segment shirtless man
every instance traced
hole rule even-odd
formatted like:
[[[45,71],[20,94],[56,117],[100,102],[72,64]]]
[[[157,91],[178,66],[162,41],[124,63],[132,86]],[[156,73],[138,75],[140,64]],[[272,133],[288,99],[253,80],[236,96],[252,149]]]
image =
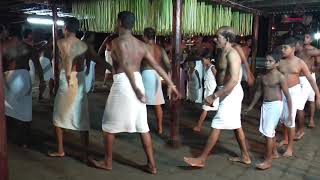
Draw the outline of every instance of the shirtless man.
[[[292,99],[292,110],[291,117],[293,123],[289,125],[286,123],[290,114],[284,111],[281,119],[285,126],[285,139],[278,145],[288,144],[287,151],[282,155],[286,157],[291,157],[293,153],[293,142],[295,135],[295,120],[297,109],[301,109],[302,104],[301,101],[301,88],[299,76],[302,75],[306,76],[307,79],[311,85],[316,94],[316,101],[317,107],[320,107],[319,91],[315,81],[312,77],[308,68],[308,67],[304,61],[294,55],[296,43],[296,39],[292,38],[288,38],[282,46],[283,59],[279,62],[279,71],[285,75],[289,89],[290,94]],[[289,133],[287,132],[289,127]]]
[[[35,66],[37,70],[40,82],[40,87],[46,84],[43,79],[43,72],[37,56],[38,54],[34,48],[30,45],[24,42],[22,39],[21,27],[18,25],[12,25],[9,29],[8,33],[8,38],[3,41],[3,52],[2,57],[3,63],[4,79],[5,101],[5,113],[8,119],[17,119],[22,129],[18,131],[21,132],[21,142],[23,146],[27,146],[28,142],[31,120],[32,122],[32,94],[31,79],[29,71],[29,59],[32,59]]]
[[[311,102],[310,103],[310,116],[309,127],[314,127],[314,121],[315,105],[314,100],[315,102],[315,93],[312,88],[312,87],[304,75],[300,75],[300,82],[302,90],[302,105],[300,110],[299,108],[297,112],[298,116],[298,127],[296,135],[295,140],[300,140],[304,135],[304,129],[305,117],[304,110],[303,110],[307,101]],[[297,40],[296,46],[295,53],[296,56],[304,61],[308,67],[314,80],[315,81],[316,81],[315,74],[315,68],[316,70],[315,63],[316,57],[314,56],[318,56],[320,55],[320,51],[309,44],[312,42],[312,37],[308,34],[306,34],[304,39],[304,43],[302,40]]]
[[[59,86],[54,102],[53,119],[53,123],[55,127],[55,133],[58,147],[56,152],[51,152],[47,154],[52,157],[63,157],[65,154],[63,143],[63,129],[67,129],[80,131],[81,140],[84,152],[83,161],[87,162],[87,150],[89,142],[89,131],[90,127],[88,109],[87,95],[85,87],[85,76],[84,69],[85,53],[87,50],[87,45],[76,37],[76,32],[80,29],[79,21],[75,18],[65,18],[64,37],[65,38],[58,40],[58,47],[61,54],[61,62]]]
[[[163,111],[161,105],[165,103],[162,90],[161,80],[159,76],[155,70],[149,65],[147,61],[142,61],[141,67],[141,71],[143,83],[145,88],[146,102],[147,106],[148,105],[154,106],[157,122],[157,130],[159,135],[162,135],[163,131]],[[163,65],[164,69],[168,72],[172,69],[167,55],[164,49],[155,43],[155,39],[156,33],[153,28],[144,28],[144,34],[143,39],[145,43],[149,45],[149,50],[159,65]]]
[[[164,78],[167,83],[169,88],[169,92],[173,92],[178,97],[179,93],[171,80],[154,58],[149,46],[135,38],[132,34],[132,29],[135,22],[135,16],[132,12],[126,11],[118,13],[117,26],[117,30],[120,36],[112,41],[112,51],[111,55],[113,60],[113,65],[115,72],[114,77],[114,81],[109,94],[102,122],[102,128],[104,132],[105,152],[105,159],[102,161],[91,160],[94,166],[106,170],[112,170],[112,149],[116,133],[127,132],[133,133],[136,132],[140,133],[141,139],[147,158],[147,162],[146,169],[149,173],[156,174],[157,171],[153,153],[152,141],[149,131],[145,101],[144,89],[141,74],[140,76],[141,63],[143,59]]]
[[[286,104],[288,108],[289,114],[291,114],[292,107],[292,103],[287,84],[285,77],[277,69],[278,64],[282,56],[281,52],[276,51],[274,52],[267,53],[265,65],[267,73],[257,79],[257,89],[254,98],[249,106],[245,111],[245,113],[251,110],[258,101],[261,95],[263,94],[263,103],[261,108],[260,125],[259,130],[266,138],[266,150],[265,161],[256,165],[256,168],[263,170],[271,168],[272,164],[272,160],[279,157],[276,144],[275,131],[282,113],[283,105],[282,96],[282,92],[283,92],[287,100]],[[293,123],[290,115],[288,123]]]
[[[216,115],[212,121],[212,130],[205,148],[200,156],[196,158],[185,157],[184,161],[191,166],[200,167],[204,167],[212,148],[216,145],[222,129],[233,130],[237,138],[237,140],[241,150],[241,157],[230,158],[230,160],[247,164],[251,164],[251,162],[245,140],[245,135],[241,126],[241,105],[243,97],[243,91],[240,83],[242,75],[241,72],[241,59],[237,51],[232,47],[232,43],[236,40],[236,35],[234,30],[231,27],[225,26],[218,29],[217,34],[217,40],[216,40],[218,47],[222,49],[217,65],[217,80],[218,90],[210,96],[206,97],[207,105],[212,105],[215,99],[220,98],[219,107]],[[232,113],[230,113],[230,109],[232,109]]]

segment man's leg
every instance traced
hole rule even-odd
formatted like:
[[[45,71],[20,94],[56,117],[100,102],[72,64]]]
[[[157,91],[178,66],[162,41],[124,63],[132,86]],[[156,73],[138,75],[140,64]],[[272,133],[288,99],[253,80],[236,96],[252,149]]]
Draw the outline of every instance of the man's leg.
[[[57,139],[58,151],[56,152],[48,153],[49,156],[54,157],[61,157],[65,156],[64,148],[63,143],[63,129],[59,127],[55,127],[56,141]]]
[[[88,162],[89,148],[88,150],[89,144],[89,131],[81,131],[80,134],[81,141],[83,152],[84,150],[83,154],[84,152],[83,160],[84,162]]]
[[[263,170],[270,168],[271,168],[272,164],[273,151],[274,147],[272,146],[274,146],[274,142],[273,138],[266,137],[266,153],[264,162],[260,163],[256,165],[256,168]]]
[[[288,128],[283,124],[282,123],[283,133],[283,139],[279,144],[278,146],[281,147],[284,145],[288,145],[289,140],[289,136],[288,133],[289,135]]]
[[[220,135],[221,131],[220,129],[212,129],[209,137],[207,141],[207,143],[202,153],[199,157],[195,158],[184,157],[184,161],[191,166],[200,167],[204,167],[205,165],[205,163],[212,149],[216,144]]]
[[[297,111],[298,119],[298,127],[296,136],[293,138],[296,140],[300,140],[304,135],[304,129],[305,119],[305,115],[304,110],[299,110]]]
[[[310,103],[310,120],[308,126],[310,128],[314,128],[315,126],[314,120],[315,108],[315,102],[313,101],[309,101]]]
[[[163,132],[163,111],[161,105],[155,105],[154,107],[157,121],[158,133],[159,134],[161,135]]]
[[[115,134],[104,132],[104,140],[105,152],[105,156],[104,160],[100,161],[97,161],[93,159],[89,159],[90,163],[91,163],[97,168],[103,169],[108,171],[111,170],[112,170],[112,153],[113,145],[115,138]]]
[[[293,127],[294,128],[289,128],[289,139],[288,146],[286,152],[282,155],[285,157],[291,157],[293,154],[293,148],[295,133],[295,128]]]
[[[251,164],[251,162],[250,157],[248,152],[246,143],[245,136],[244,132],[242,128],[237,128],[239,129],[234,130],[234,132],[236,136],[237,141],[241,150],[241,157],[238,157],[230,158],[231,161],[240,162],[246,164]]]
[[[154,158],[154,154],[152,144],[152,140],[149,132],[145,133],[141,133],[140,135],[144,150],[146,154],[147,158],[147,171],[152,174],[156,174],[157,172],[156,166]]]
[[[203,109],[199,119],[197,126],[192,129],[195,131],[200,132],[204,122],[207,116],[207,111],[204,110]]]

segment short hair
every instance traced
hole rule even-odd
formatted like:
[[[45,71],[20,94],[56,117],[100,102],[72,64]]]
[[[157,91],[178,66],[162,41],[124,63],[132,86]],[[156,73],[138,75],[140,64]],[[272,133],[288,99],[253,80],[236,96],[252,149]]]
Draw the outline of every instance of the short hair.
[[[223,36],[225,38],[231,43],[235,43],[237,39],[236,37],[237,37],[236,31],[231,27],[229,26],[223,26],[219,28],[217,32]]]
[[[207,48],[202,52],[201,57],[203,58],[207,58],[211,60],[213,57],[212,52]]]
[[[152,27],[148,27],[144,29],[144,36],[149,40],[154,40],[156,35],[156,33],[155,29],[151,28]]]
[[[77,33],[77,32],[80,28],[80,24],[78,20],[79,19],[77,19],[73,17],[67,17],[66,19],[65,17],[64,24],[65,22],[65,27],[68,31],[73,33]]]
[[[122,27],[124,27],[126,29],[131,30],[134,26],[135,21],[135,17],[134,13],[133,13],[129,11],[123,11],[118,13],[118,19],[121,23]]]
[[[297,42],[297,39],[292,37],[290,37],[286,39],[285,40],[283,43],[283,45],[288,45],[292,47],[296,47],[295,46]]]
[[[275,50],[267,52],[266,55],[267,56],[271,56],[276,62],[276,63],[280,61],[281,60],[283,56],[282,53],[279,48],[276,48]]]
[[[8,28],[8,36],[11,37],[16,37],[20,39],[22,39],[23,35],[22,37],[22,26],[19,24],[11,24]]]
[[[32,35],[32,30],[28,28],[24,30],[23,33],[23,38],[27,38],[31,33]]]

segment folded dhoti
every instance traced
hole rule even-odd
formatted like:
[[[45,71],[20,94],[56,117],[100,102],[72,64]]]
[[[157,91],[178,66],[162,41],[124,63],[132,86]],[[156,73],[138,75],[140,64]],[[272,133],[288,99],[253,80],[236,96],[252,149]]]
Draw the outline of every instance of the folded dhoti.
[[[111,133],[129,132],[131,133],[135,132],[144,133],[149,131],[147,120],[147,115],[146,104],[140,102],[137,98],[128,78],[125,73],[114,74],[113,78],[114,82],[110,90],[105,109],[102,122],[102,127],[103,131]],[[141,76],[139,72],[134,72],[134,76],[137,87],[144,93],[144,88]]]
[[[53,120],[53,124],[58,127],[74,130],[85,131],[89,130],[90,126],[89,122],[88,107],[88,103],[86,90],[85,79],[85,72],[71,72],[70,79],[70,85],[68,86],[66,79],[65,71],[61,69],[60,75],[59,88],[56,95],[54,105]]]
[[[32,120],[32,93],[31,78],[28,70],[22,69],[18,69],[20,70],[12,70],[4,72],[4,80],[5,102],[5,113],[6,115],[22,121],[28,122]]]
[[[241,128],[241,110],[243,95],[243,91],[241,86],[239,82],[233,89],[229,95],[222,99],[220,99],[219,106],[219,108],[216,115],[215,116],[212,121],[211,127],[213,128],[220,129],[236,129]]]
[[[289,110],[287,104],[287,100],[283,93],[282,95],[283,97],[283,109],[282,114],[280,118],[280,122],[286,124],[284,125],[290,128],[294,128],[295,126],[295,120],[297,109],[302,106],[301,105],[302,100],[301,99],[301,86],[302,85],[298,84],[294,86],[289,88],[289,93],[291,97],[292,101],[292,110],[291,114],[292,120],[291,126],[289,123],[288,125]]]
[[[278,123],[280,119],[280,117],[282,113],[283,106],[283,102],[281,101],[273,101],[271,102],[263,102],[261,109],[260,124],[259,130],[263,135],[267,137],[272,138],[275,136],[275,130]]]
[[[301,91],[301,106],[297,108],[300,110],[303,110],[306,102],[309,101],[314,102],[315,100],[315,93],[311,85],[308,80],[305,76],[302,76],[298,79],[300,79]],[[315,74],[316,73],[313,73],[311,74],[314,80],[316,81]]]
[[[143,84],[145,89],[146,103],[148,105],[160,105],[165,103],[163,95],[160,77],[156,71],[154,70],[143,70],[142,72],[142,76]]]

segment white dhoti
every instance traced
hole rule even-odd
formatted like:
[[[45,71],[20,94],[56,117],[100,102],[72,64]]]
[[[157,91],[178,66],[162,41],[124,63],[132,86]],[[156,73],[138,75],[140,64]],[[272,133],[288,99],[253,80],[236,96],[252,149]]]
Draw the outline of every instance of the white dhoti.
[[[65,71],[61,69],[60,75],[59,88],[55,98],[54,106],[53,119],[53,123],[55,126],[67,129],[83,131],[88,131],[90,127],[88,109],[88,103],[85,84],[85,72],[71,72],[70,79],[70,86],[68,86],[66,79]]]
[[[86,76],[85,80],[86,84],[86,91],[87,93],[91,91],[92,89],[93,91],[95,80],[95,67],[96,63],[94,61],[90,61],[90,67],[87,73],[87,66],[85,66],[85,70],[84,71],[86,72]]]
[[[296,113],[298,108],[301,107],[301,86],[302,85],[298,84],[294,86],[289,88],[289,93],[291,97],[292,101],[292,111],[291,113],[292,121],[291,125],[289,124],[288,123],[289,112],[287,104],[287,100],[283,93],[282,97],[283,95],[283,109],[282,114],[280,120],[281,123],[284,123],[284,125],[290,128],[294,128],[295,126],[295,121]]]
[[[315,93],[311,85],[308,80],[305,76],[302,76],[298,79],[300,79],[301,91],[301,106],[297,108],[299,109],[297,110],[303,110],[307,101],[315,102]],[[316,73],[313,73],[311,74],[314,80],[316,81],[315,74]]]
[[[283,106],[283,102],[281,101],[274,101],[270,102],[263,102],[261,109],[260,124],[259,131],[265,136],[269,138],[273,138],[275,135],[275,130],[277,125],[278,125],[282,112]]]
[[[143,84],[145,89],[146,103],[148,105],[160,105],[165,103],[163,95],[160,77],[156,71],[154,70],[143,70],[142,72],[142,76]]]
[[[204,100],[204,104],[202,105],[202,109],[206,111],[214,111],[218,110],[219,106],[219,98],[214,101],[212,106],[210,106],[206,105],[205,98]],[[205,88],[204,94],[204,98],[209,97],[207,96],[213,95],[215,89],[212,90],[212,89]]]
[[[128,78],[125,73],[120,73],[112,76],[114,81],[109,94],[106,105],[103,117],[102,124],[102,128],[104,132],[113,133],[127,132],[131,133],[135,132],[144,133],[149,132],[149,129],[147,121],[147,115],[146,104],[142,103],[137,98],[135,93],[130,83]],[[144,88],[142,78],[139,72],[134,72],[134,76],[137,87],[144,93]]]
[[[6,115],[25,122],[30,122],[32,119],[32,91],[31,78],[28,70],[24,69],[20,69],[16,70],[12,70],[4,72],[4,80],[5,102],[5,113]]]
[[[230,130],[241,128],[241,109],[243,97],[243,91],[241,86],[239,82],[233,89],[229,95],[227,95],[224,99],[220,99],[219,106],[219,108],[216,115],[215,116],[212,121],[211,127],[217,129],[232,129]]]

